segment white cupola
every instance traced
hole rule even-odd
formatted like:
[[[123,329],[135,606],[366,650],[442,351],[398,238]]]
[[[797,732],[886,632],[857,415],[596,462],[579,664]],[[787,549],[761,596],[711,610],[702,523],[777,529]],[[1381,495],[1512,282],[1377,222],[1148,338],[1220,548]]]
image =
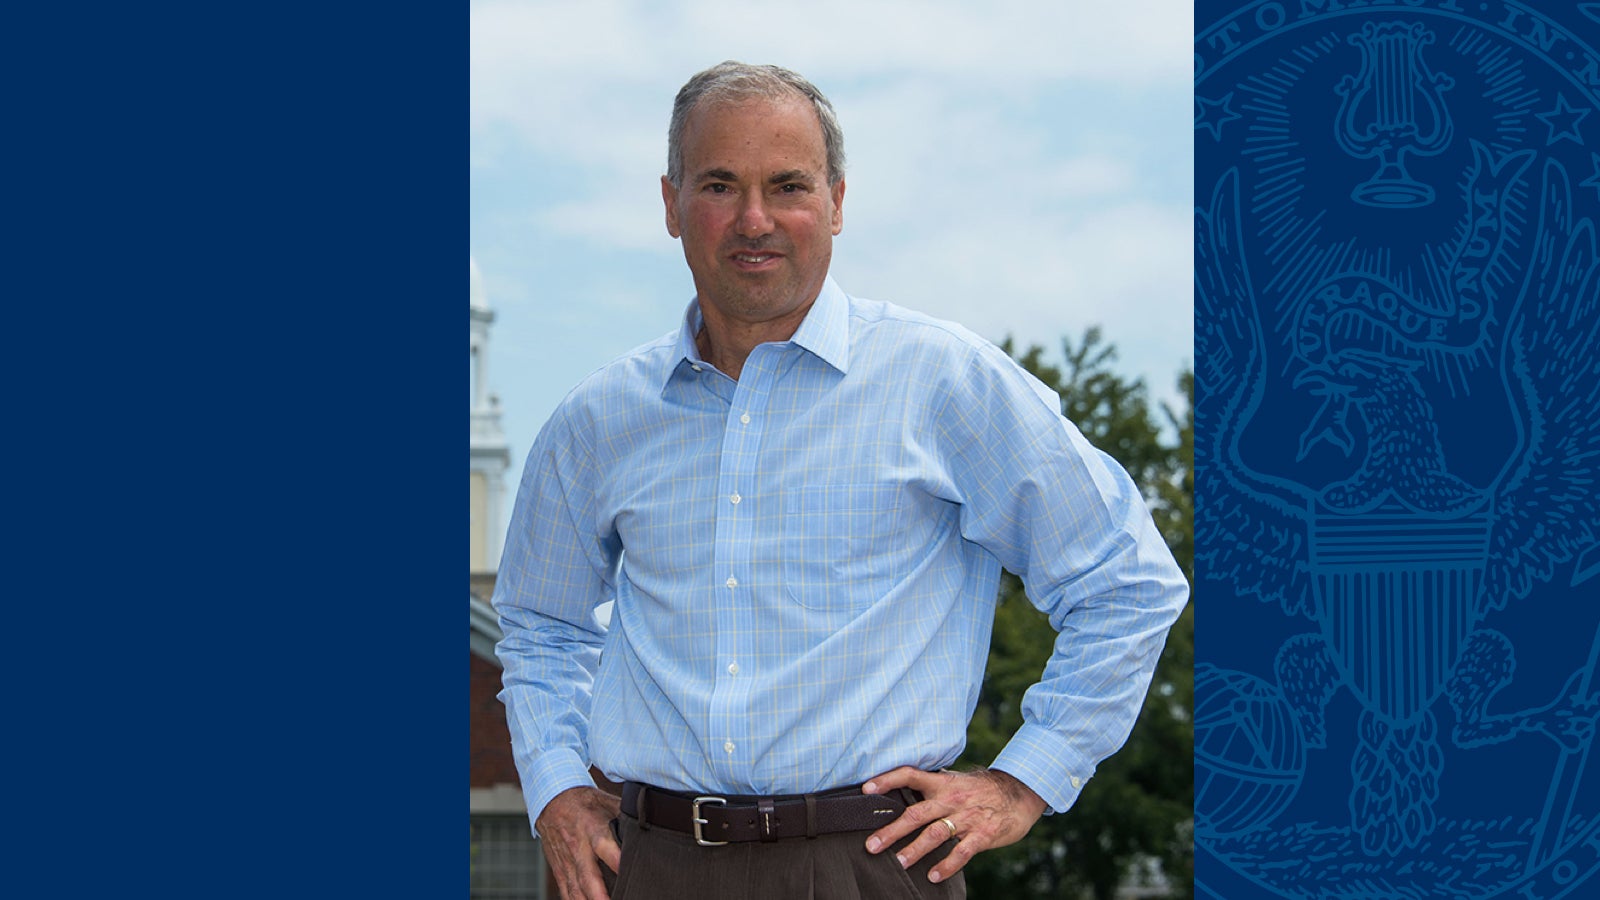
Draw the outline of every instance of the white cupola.
[[[510,464],[510,451],[500,424],[500,405],[498,396],[488,390],[489,336],[494,314],[489,305],[481,274],[475,261],[470,258],[470,372],[469,395],[470,423],[470,566],[471,572],[491,572],[497,569],[506,525],[503,520],[505,485],[504,480]]]

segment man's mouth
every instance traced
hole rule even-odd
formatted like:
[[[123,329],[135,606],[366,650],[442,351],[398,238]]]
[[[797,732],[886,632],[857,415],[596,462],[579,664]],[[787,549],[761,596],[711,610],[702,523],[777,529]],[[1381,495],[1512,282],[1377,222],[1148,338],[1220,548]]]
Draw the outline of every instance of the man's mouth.
[[[779,258],[778,254],[769,253],[735,252],[732,256],[733,261],[742,265],[757,266],[765,263],[771,260]]]

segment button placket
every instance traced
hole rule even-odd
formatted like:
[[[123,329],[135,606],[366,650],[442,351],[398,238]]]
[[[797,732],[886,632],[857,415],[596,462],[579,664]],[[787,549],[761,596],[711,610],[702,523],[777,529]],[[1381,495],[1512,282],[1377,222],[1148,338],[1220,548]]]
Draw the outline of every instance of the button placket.
[[[749,634],[754,626],[755,594],[762,590],[763,571],[751,568],[756,517],[744,491],[755,485],[763,430],[757,420],[766,406],[781,358],[772,345],[762,345],[749,356],[738,380],[727,382],[733,393],[723,396],[722,443],[716,493],[714,564],[727,592],[719,591],[715,653],[721,670],[713,685],[708,712],[712,734],[722,732],[724,753],[712,769],[722,778],[735,783],[750,780],[749,761],[735,754],[744,737],[754,680],[743,676],[738,658],[751,650],[737,636]]]

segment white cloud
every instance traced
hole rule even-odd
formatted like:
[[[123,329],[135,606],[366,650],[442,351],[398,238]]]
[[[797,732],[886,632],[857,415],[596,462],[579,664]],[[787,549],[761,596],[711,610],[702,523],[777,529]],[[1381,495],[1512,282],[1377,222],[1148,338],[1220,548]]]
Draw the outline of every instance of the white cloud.
[[[1013,333],[1019,340],[1052,344],[1063,335],[1077,335],[1089,324],[1104,324],[1108,337],[1120,343],[1147,340],[1159,333],[1165,346],[1190,344],[1192,236],[1190,218],[1182,212],[1138,202],[1083,215],[1013,220],[986,218],[952,220],[935,234],[904,242],[871,241],[861,247],[840,246],[836,256],[841,267],[867,283],[845,288],[957,320],[993,340]],[[1183,361],[1175,357],[1161,366],[1175,368]]]
[[[1045,191],[1059,197],[1075,199],[1114,195],[1130,190],[1136,179],[1132,164],[1126,159],[1118,159],[1102,155],[1086,155],[1069,159],[1047,167],[1043,178]]]
[[[537,219],[540,230],[572,237],[581,237],[616,251],[640,251],[675,255],[680,252],[678,243],[666,231],[662,202],[658,194],[648,194],[649,182],[628,188],[608,187],[598,194],[576,201],[550,206],[540,212]]]
[[[976,4],[963,0],[821,0],[800,10],[701,0],[664,5],[620,0],[552,0],[548,2],[501,0],[471,5],[471,128],[476,136],[505,124],[535,147],[579,146],[589,155],[632,154],[644,143],[657,155],[673,92],[692,72],[726,58],[783,64],[802,72],[830,92],[829,81],[862,78],[927,79],[991,91],[1008,90],[1040,80],[1069,79],[1134,86],[1189,81],[1193,16],[1189,4],[1168,0],[1121,0],[1115,3],[1018,0]]]
[[[958,72],[988,81],[1059,77],[1145,82],[1190,75],[1192,52],[1192,5],[1172,0],[1120,0],[1116,3],[1057,0],[1000,0],[977,5],[967,0],[818,0],[802,8],[720,0],[683,0],[674,4],[618,0],[495,0],[471,4],[471,29],[474,63],[552,73],[568,71],[607,72],[634,78],[655,78],[682,59],[699,68],[728,57],[783,64],[804,72],[803,65],[820,66],[851,76],[917,72]]]

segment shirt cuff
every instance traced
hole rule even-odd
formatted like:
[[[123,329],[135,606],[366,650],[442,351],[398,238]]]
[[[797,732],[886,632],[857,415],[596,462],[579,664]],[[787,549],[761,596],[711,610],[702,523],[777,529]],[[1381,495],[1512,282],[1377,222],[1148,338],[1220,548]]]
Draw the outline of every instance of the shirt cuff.
[[[1047,813],[1064,813],[1074,804],[1083,787],[1094,772],[1094,767],[1071,749],[1066,740],[1041,725],[1025,722],[989,767],[1013,775],[1047,803]]]
[[[545,807],[556,795],[573,787],[594,787],[595,783],[587,766],[574,750],[563,748],[546,751],[522,774],[524,798],[531,827]]]

